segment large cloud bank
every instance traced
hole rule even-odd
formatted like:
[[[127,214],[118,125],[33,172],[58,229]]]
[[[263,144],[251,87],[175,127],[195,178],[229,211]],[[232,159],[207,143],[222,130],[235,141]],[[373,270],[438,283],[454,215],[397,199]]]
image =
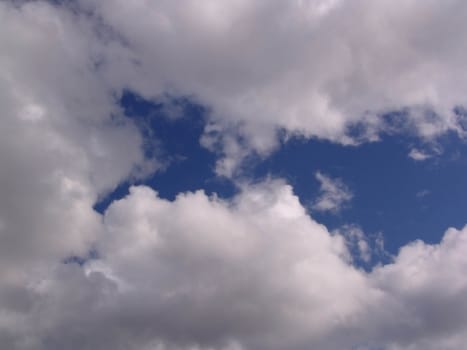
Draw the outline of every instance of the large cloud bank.
[[[331,234],[308,216],[289,186],[280,181],[269,181],[246,189],[229,202],[207,197],[203,192],[180,194],[173,203],[159,198],[154,191],[145,187],[133,187],[129,197],[113,203],[106,213],[96,247],[100,254],[100,259],[90,261],[82,267],[75,265],[57,265],[46,274],[32,277],[27,286],[4,287],[2,295],[2,343],[5,349],[259,349],[374,349],[461,349],[466,342],[467,312],[467,281],[465,277],[467,240],[467,230],[448,230],[439,246],[416,242],[403,248],[392,264],[378,267],[369,273],[356,269],[352,264],[342,236]]]
[[[0,1],[0,106],[0,349],[347,349],[462,349],[467,341],[467,277],[467,230],[448,230],[438,246],[415,242],[402,248],[392,263],[364,272],[354,266],[343,235],[333,234],[309,217],[288,185],[278,179],[244,187],[239,195],[227,201],[207,197],[203,192],[181,194],[172,202],[160,199],[150,188],[134,187],[129,196],[112,204],[103,216],[91,210],[98,197],[126,178],[141,176],[157,169],[159,161],[144,159],[142,136],[130,120],[123,118],[117,98],[126,87],[153,99],[164,95],[189,96],[212,109],[203,144],[221,153],[218,172],[232,175],[238,162],[252,150],[264,155],[275,147],[278,127],[289,133],[323,138],[344,144],[377,138],[378,133],[395,129],[381,118],[381,113],[404,109],[407,115],[396,128],[411,128],[422,137],[430,138],[451,129],[463,134],[460,117],[452,109],[465,103],[466,79],[465,17],[467,5],[460,1],[435,2],[345,1],[152,1],[81,1],[58,4],[41,1]],[[61,263],[71,255],[86,256],[92,249],[98,256],[82,265]],[[349,134],[348,126],[361,122],[362,135]]]
[[[189,95],[212,108],[212,123],[206,136],[206,145],[222,143],[224,158],[219,164],[218,172],[229,176],[244,155],[253,150],[263,155],[276,146],[275,130],[282,127],[287,133],[318,137],[346,144],[377,139],[379,132],[392,131],[381,115],[397,110],[406,116],[398,121],[397,129],[408,129],[428,139],[448,130],[464,133],[458,116],[453,111],[453,107],[465,105],[467,48],[463,36],[467,29],[465,22],[467,7],[464,1],[406,1],[399,3],[388,1],[295,0],[291,1],[250,1],[246,0],[218,1],[134,1],[116,0],[99,2],[83,0],[82,5],[90,11],[99,15],[103,22],[115,31],[129,47],[134,63],[121,69],[109,63],[108,72],[116,83],[125,84],[149,97],[162,93]],[[239,132],[242,137],[242,145],[236,140]]]

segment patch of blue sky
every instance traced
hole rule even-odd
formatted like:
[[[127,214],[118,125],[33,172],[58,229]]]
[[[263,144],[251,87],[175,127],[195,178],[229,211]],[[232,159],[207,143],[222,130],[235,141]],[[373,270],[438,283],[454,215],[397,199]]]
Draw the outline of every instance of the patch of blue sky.
[[[393,255],[403,245],[418,238],[429,243],[437,243],[447,228],[452,226],[460,228],[464,226],[467,206],[467,145],[454,134],[447,134],[437,140],[436,148],[438,153],[423,161],[417,161],[407,156],[412,148],[430,151],[433,145],[421,143],[414,135],[384,135],[379,142],[365,143],[359,146],[344,146],[325,141],[313,139],[294,138],[282,143],[280,148],[266,159],[251,159],[242,170],[251,181],[259,181],[269,176],[282,178],[292,185],[295,193],[314,218],[332,230],[347,225],[359,225],[368,236],[383,234],[386,248]],[[236,188],[229,180],[217,177],[214,172],[216,155],[200,146],[199,140],[205,125],[206,109],[185,99],[170,99],[170,109],[163,103],[147,101],[129,92],[124,92],[121,103],[126,115],[138,124],[147,141],[147,156],[155,156],[151,152],[157,151],[157,157],[167,160],[167,168],[137,183],[153,187],[162,198],[173,200],[178,193],[202,189],[209,194],[216,193],[223,198],[228,198],[236,194]],[[332,178],[340,178],[353,193],[352,201],[339,212],[322,212],[313,210],[313,204],[320,192],[320,184],[314,176],[318,171]],[[112,201],[127,195],[130,182],[125,182],[95,205],[96,211],[103,212]]]
[[[209,195],[215,193],[222,198],[227,198],[233,196],[237,189],[229,180],[215,176],[215,169],[216,155],[199,145],[199,140],[205,125],[205,109],[185,99],[170,99],[171,106],[168,108],[164,103],[145,100],[127,91],[121,96],[121,105],[126,115],[134,120],[140,129],[145,140],[145,152],[147,157],[156,157],[165,163],[165,169],[156,172],[143,180],[121,183],[115,190],[104,197],[94,206],[95,210],[102,213],[114,200],[127,196],[130,185],[146,185],[155,189],[162,198],[173,200],[178,193],[202,189]]]
[[[451,226],[460,228],[464,226],[467,206],[467,146],[452,133],[437,140],[443,149],[442,153],[424,161],[416,161],[408,157],[409,149],[418,142],[415,138],[407,136],[384,136],[380,142],[367,143],[356,147],[346,147],[328,142],[295,138],[283,144],[281,148],[270,157],[253,168],[252,173],[257,177],[273,175],[284,178],[293,186],[295,192],[300,198],[303,205],[309,208],[313,217],[331,229],[337,228],[345,224],[357,224],[368,234],[383,233],[387,249],[392,253],[396,253],[399,247],[413,240],[422,239],[430,244],[438,242],[445,230]],[[354,194],[352,201],[348,207],[338,213],[313,211],[311,207],[314,200],[319,193],[319,184],[313,176],[317,171],[342,179]]]

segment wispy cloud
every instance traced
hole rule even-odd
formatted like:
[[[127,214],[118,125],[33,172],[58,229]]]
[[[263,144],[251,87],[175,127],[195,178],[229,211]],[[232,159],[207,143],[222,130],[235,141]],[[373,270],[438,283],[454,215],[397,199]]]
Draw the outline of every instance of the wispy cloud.
[[[425,149],[415,147],[411,148],[408,154],[408,157],[416,161],[424,161],[437,156],[442,155],[443,151],[442,147],[435,142],[424,148]]]
[[[346,224],[333,231],[333,234],[342,236],[348,251],[348,260],[354,263],[377,264],[385,262],[392,262],[394,257],[385,249],[384,237],[382,232],[375,233],[367,235],[359,225],[355,224]]]
[[[422,150],[416,148],[412,148],[408,154],[408,157],[416,161],[423,161],[428,159],[432,157],[433,155],[426,152]]]
[[[337,213],[343,209],[351,200],[353,198],[353,194],[346,184],[345,185],[341,179],[337,178],[332,178],[318,171],[315,175],[315,177],[320,183],[320,194],[314,203],[312,207],[315,210],[321,212],[326,212]]]
[[[427,189],[423,189],[416,193],[416,197],[418,198],[422,198],[427,196],[431,194],[431,191]]]
[[[361,228],[356,225],[345,225],[336,232],[342,235],[345,239],[347,245],[351,253],[353,253],[361,260],[366,263],[370,263],[372,252],[368,239]]]

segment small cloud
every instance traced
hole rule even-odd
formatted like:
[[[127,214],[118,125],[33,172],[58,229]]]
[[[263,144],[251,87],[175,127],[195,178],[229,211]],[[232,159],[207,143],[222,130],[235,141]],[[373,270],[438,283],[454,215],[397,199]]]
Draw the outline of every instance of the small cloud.
[[[359,226],[350,225],[344,227],[344,236],[346,239],[346,241],[350,248],[354,247],[358,253],[361,260],[367,263],[370,262],[372,253],[367,238]]]
[[[412,148],[407,156],[416,161],[423,161],[428,159],[432,157],[434,155],[430,154],[429,154],[421,150],[414,148]]]
[[[431,158],[441,155],[443,151],[442,147],[438,144],[434,143],[430,143],[432,144],[427,145],[427,149],[413,148],[412,148],[408,154],[408,157],[416,161],[424,161]]]
[[[392,255],[385,249],[384,238],[381,232],[375,233],[377,234],[366,235],[362,229],[362,228],[354,224],[345,224],[334,231],[334,235],[339,235],[343,238],[349,254],[347,257],[349,261],[354,263],[358,262],[368,264],[372,263],[379,264],[385,261],[387,262],[392,260]]]
[[[380,232],[375,235],[374,236],[374,244],[373,253],[380,261],[381,262],[386,261],[386,263],[391,262],[393,261],[394,257],[394,256],[387,251],[385,247],[385,243],[383,234],[384,233]]]
[[[432,193],[431,192],[431,191],[427,189],[423,189],[425,190],[422,190],[416,193],[416,197],[418,198],[422,198],[427,196]]]
[[[314,203],[312,207],[315,211],[337,213],[353,198],[353,194],[347,186],[338,178],[334,179],[317,171],[315,177],[320,183],[320,195]]]

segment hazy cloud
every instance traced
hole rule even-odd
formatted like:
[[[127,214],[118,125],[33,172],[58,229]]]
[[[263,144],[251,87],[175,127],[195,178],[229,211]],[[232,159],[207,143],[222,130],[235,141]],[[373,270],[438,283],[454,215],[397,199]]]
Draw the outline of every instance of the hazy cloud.
[[[316,172],[315,177],[319,181],[320,185],[320,194],[313,204],[312,209],[322,212],[328,212],[337,213],[350,202],[353,197],[353,195],[349,188],[343,183],[341,179],[335,178],[334,179],[320,172]]]
[[[422,198],[427,196],[431,194],[431,191],[427,189],[423,189],[425,190],[420,190],[420,191],[416,193],[416,197],[418,198]]]
[[[425,152],[421,150],[414,148],[413,149],[412,148],[407,156],[416,161],[423,161],[432,157],[432,155]]]

